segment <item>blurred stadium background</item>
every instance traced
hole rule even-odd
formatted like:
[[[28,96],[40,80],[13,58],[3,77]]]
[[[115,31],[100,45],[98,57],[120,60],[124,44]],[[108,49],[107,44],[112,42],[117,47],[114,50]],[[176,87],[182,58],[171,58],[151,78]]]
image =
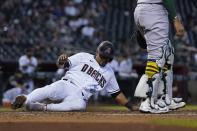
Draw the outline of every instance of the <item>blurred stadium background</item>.
[[[117,62],[121,62],[126,57],[132,60],[131,65],[133,75],[127,79],[121,79],[117,71],[117,78],[121,88],[126,92],[130,92],[127,96],[134,100],[133,95],[134,90],[140,75],[144,74],[144,69],[146,62],[146,53],[138,47],[135,38],[135,27],[133,17],[133,12],[136,5],[136,0],[1,0],[0,3],[0,100],[3,98],[3,92],[14,87],[11,83],[11,78],[19,68],[18,62],[20,57],[25,54],[26,49],[33,48],[34,50],[34,55],[38,60],[38,66],[35,73],[32,77],[36,88],[43,86],[50,83],[55,79],[57,79],[56,72],[57,69],[55,63],[57,58],[61,53],[65,52],[72,54],[80,51],[84,51],[94,53],[99,42],[103,40],[109,40],[114,43],[116,51],[116,58]],[[174,36],[174,32],[171,28],[170,37],[175,48],[174,85],[173,90],[175,96],[184,98],[188,103],[197,104],[197,20],[197,0],[176,0],[177,11],[182,20],[186,30],[185,36],[181,39]],[[96,94],[101,97],[94,96],[93,102],[103,102],[107,99],[99,99],[107,97],[107,96],[100,94]]]

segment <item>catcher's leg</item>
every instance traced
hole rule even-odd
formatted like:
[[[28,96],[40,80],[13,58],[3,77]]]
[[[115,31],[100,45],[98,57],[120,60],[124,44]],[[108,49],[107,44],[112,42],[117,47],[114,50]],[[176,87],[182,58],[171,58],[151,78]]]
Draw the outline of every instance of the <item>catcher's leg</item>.
[[[172,66],[169,64],[165,64],[164,69],[163,67],[162,79],[161,83],[162,81],[164,88],[163,90],[163,94],[165,95],[165,101],[166,105],[170,105],[171,104],[172,96],[172,89],[173,77]]]
[[[166,62],[163,68],[163,72],[162,79],[164,86],[165,103],[169,106],[169,109],[175,109],[180,108],[185,106],[185,102],[182,101],[182,100],[175,98],[173,98],[172,90],[173,80],[173,71],[174,55],[174,50],[172,46],[171,45],[170,40],[168,44],[169,46],[169,52],[167,52],[166,58]]]
[[[174,55],[174,50],[172,46],[171,45],[170,41],[169,39],[167,44],[168,46],[165,56],[166,54],[166,62],[163,68],[161,69],[163,69],[162,74],[162,79],[164,86],[165,101],[167,105],[170,105],[172,98],[172,92],[173,76],[173,71]]]
[[[169,49],[167,44],[153,52],[149,53],[148,56],[148,60],[145,73],[148,77],[148,82],[147,82],[149,87],[149,91],[147,93],[149,99],[150,105],[151,108],[154,109],[159,110],[155,112],[161,111],[164,111],[159,113],[167,112],[169,111],[165,104],[162,102],[161,104],[158,100],[158,91],[160,83],[162,77],[162,70],[160,69],[163,69],[164,65],[166,62],[166,55]]]
[[[158,65],[155,61],[151,60],[153,61],[148,61],[147,64],[145,74],[146,72],[146,76],[148,76],[147,84],[149,88],[149,89],[147,93],[147,99],[145,101],[141,103],[139,111],[140,110],[142,112],[159,113],[165,113],[169,111],[167,107],[162,103],[158,103],[158,99],[157,101],[158,95],[158,90],[160,79],[161,79],[160,74],[160,69]]]
[[[155,108],[155,104],[157,100],[158,91],[158,87],[160,80],[160,68],[159,68],[157,63],[153,61],[148,61],[146,67],[145,73],[148,77],[148,79],[147,83],[149,87],[149,92],[148,90],[147,95],[150,100],[150,104],[151,108]]]

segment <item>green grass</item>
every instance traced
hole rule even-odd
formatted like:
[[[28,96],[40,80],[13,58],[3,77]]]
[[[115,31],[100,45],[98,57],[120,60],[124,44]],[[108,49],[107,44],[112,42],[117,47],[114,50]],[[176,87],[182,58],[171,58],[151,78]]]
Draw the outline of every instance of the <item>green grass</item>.
[[[187,106],[182,109],[184,110],[196,110],[197,112],[197,105],[187,105]]]
[[[152,123],[158,125],[173,126],[178,126],[192,128],[197,128],[197,119],[193,120],[195,119],[177,119],[168,118],[164,119],[155,119],[150,121],[150,123]]]
[[[6,112],[15,111],[10,108],[8,108],[0,107],[0,112]]]

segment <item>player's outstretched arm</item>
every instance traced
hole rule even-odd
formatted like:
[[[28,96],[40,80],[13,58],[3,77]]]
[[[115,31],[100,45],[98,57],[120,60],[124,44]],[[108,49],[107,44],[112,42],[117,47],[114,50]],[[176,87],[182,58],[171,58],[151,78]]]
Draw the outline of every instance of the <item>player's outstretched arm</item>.
[[[64,68],[65,63],[67,62],[68,58],[67,54],[63,53],[65,54],[60,55],[57,60],[56,64],[58,68]]]
[[[133,106],[132,105],[125,96],[122,92],[119,92],[112,95],[112,97],[114,97],[117,102],[122,105],[126,107],[131,111],[133,110]]]

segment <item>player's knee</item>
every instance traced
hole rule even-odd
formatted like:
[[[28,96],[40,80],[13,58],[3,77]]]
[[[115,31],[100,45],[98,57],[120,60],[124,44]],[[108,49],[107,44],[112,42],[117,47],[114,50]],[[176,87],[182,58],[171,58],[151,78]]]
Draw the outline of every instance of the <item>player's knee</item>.
[[[155,74],[159,74],[160,70],[160,69],[157,63],[153,61],[148,61],[146,67],[145,74],[149,77],[147,78],[152,78]]]
[[[86,108],[86,104],[84,100],[77,100],[77,101],[75,105],[71,107],[73,111],[74,110],[79,111],[84,111]]]

